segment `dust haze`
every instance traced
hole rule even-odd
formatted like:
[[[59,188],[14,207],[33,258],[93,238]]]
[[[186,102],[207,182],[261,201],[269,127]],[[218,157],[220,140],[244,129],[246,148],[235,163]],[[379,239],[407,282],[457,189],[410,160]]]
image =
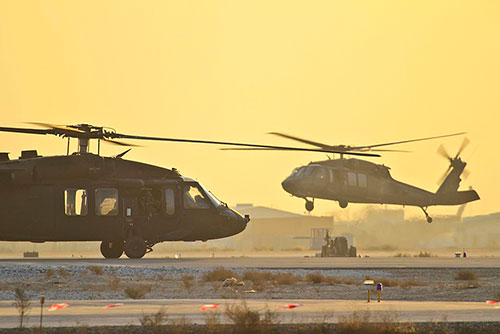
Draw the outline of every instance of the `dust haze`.
[[[406,217],[404,209],[365,205],[363,209],[353,211],[334,211],[331,216],[302,215],[271,208],[249,204],[240,204],[235,207],[242,212],[257,212],[245,231],[232,237],[204,242],[171,242],[158,244],[147,257],[166,257],[205,256],[209,257],[222,256],[266,256],[300,254],[314,257],[324,243],[324,231],[328,230],[331,236],[346,236],[358,249],[359,255],[411,256],[425,251],[435,255],[452,256],[454,252],[466,250],[472,254],[482,256],[500,256],[500,212],[487,215],[462,217],[465,206],[457,207],[456,214],[435,216],[434,223],[428,224],[423,217]],[[40,257],[70,257],[77,258],[100,257],[98,242],[50,242],[41,244],[25,242],[1,242],[0,247],[0,256],[16,258],[22,257],[24,252],[37,251]],[[315,230],[321,234],[314,239]]]

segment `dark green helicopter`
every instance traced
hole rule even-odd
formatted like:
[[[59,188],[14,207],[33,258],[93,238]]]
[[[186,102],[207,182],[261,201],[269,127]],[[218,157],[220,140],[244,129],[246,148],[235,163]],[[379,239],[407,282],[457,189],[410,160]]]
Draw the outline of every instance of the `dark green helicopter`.
[[[281,149],[325,152],[325,150],[185,139],[141,136],[117,133],[114,129],[86,124],[63,126],[40,123],[31,123],[44,128],[22,128],[0,127],[1,132],[57,136],[68,139],[67,155],[42,157],[34,150],[23,151],[18,159],[11,160],[8,153],[0,153],[0,241],[28,241],[35,242],[58,241],[101,241],[101,253],[106,258],[119,258],[124,252],[130,258],[142,258],[157,243],[167,241],[203,241],[231,236],[243,231],[250,219],[249,215],[243,216],[220,201],[198,182],[182,175],[175,169],[168,169],[122,158],[130,149],[114,157],[104,157],[100,155],[100,141],[122,146],[137,146],[121,142],[116,139],[127,139],[242,146],[266,149]],[[79,148],[77,152],[70,154],[70,141],[73,137],[78,140]],[[89,152],[90,140],[97,140],[97,155]],[[353,155],[374,156],[373,154],[352,152]],[[326,150],[327,153],[343,153],[337,150]]]
[[[475,190],[458,191],[459,186],[466,164],[460,157],[461,153],[470,142],[465,138],[455,157],[450,156],[441,145],[437,152],[449,160],[450,164],[437,191],[433,193],[425,190],[393,179],[390,174],[389,167],[364,160],[343,158],[347,154],[373,152],[407,152],[407,151],[384,149],[380,147],[460,135],[465,133],[461,133],[362,146],[329,145],[280,133],[273,132],[272,134],[311,145],[325,152],[340,151],[340,159],[334,159],[312,162],[307,165],[296,168],[282,183],[283,189],[292,195],[306,200],[305,207],[307,211],[313,211],[315,198],[338,201],[341,208],[346,208],[351,203],[390,204],[421,207],[426,217],[427,222],[431,223],[432,219],[427,212],[428,206],[445,205],[459,205],[480,199]],[[225,148],[225,150],[269,150],[269,148]]]

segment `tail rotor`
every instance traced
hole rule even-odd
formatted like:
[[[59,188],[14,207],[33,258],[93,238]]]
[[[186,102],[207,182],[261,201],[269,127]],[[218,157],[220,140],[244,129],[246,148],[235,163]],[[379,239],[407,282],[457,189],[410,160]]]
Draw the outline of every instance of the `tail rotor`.
[[[449,175],[451,170],[455,167],[456,168],[462,168],[461,174],[465,180],[470,174],[469,170],[464,170],[466,163],[462,160],[460,156],[465,149],[470,143],[470,141],[468,138],[464,138],[464,139],[455,156],[451,156],[442,144],[438,147],[437,153],[448,160],[449,160],[450,164],[445,172],[441,177],[438,182],[438,184],[442,184],[446,179]]]

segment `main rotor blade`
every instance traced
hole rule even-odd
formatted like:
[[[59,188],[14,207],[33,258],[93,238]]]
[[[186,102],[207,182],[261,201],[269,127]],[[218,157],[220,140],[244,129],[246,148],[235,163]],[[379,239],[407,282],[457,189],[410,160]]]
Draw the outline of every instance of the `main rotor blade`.
[[[54,131],[51,133],[55,135],[60,135],[64,136],[78,138],[83,136],[86,132],[76,128],[66,126],[49,124],[48,123],[32,122],[27,122],[25,123],[47,128]]]
[[[406,153],[413,153],[413,151],[404,150],[400,150],[384,149],[368,149],[367,151],[363,150],[360,152],[389,152]]]
[[[373,150],[368,150],[365,152],[390,152],[407,153],[411,153],[414,151],[400,150],[380,149],[375,149]],[[265,148],[222,148],[219,150],[275,150],[277,149]],[[343,151],[341,152],[345,152],[341,154],[350,154]],[[366,151],[361,151],[364,152]]]
[[[267,151],[271,150],[275,151],[278,149],[268,148],[256,148],[246,147],[248,148],[242,147],[238,147],[236,148],[221,148],[218,150],[231,151],[251,151],[253,150],[257,151],[258,150]]]
[[[55,125],[47,123],[33,122],[24,122],[27,124],[37,125],[41,127],[44,127],[50,129],[54,129],[72,132],[81,133],[85,133],[84,131],[71,127],[60,125]]]
[[[140,145],[125,143],[118,141],[107,139],[103,138],[105,139],[102,139],[104,142],[120,146],[131,147],[143,147]]]
[[[42,135],[51,134],[55,134],[53,130],[51,129],[38,129],[22,128],[2,127],[0,127],[0,131],[5,132],[23,133],[28,134],[35,134]]]
[[[468,138],[464,138],[464,139],[455,157],[455,158],[459,157],[463,150],[470,144],[470,140]]]
[[[400,144],[413,142],[429,140],[448,137],[461,135],[466,134],[466,132],[462,132],[460,133],[459,133],[444,135],[430,137],[422,138],[407,140],[394,142],[384,143],[372,145],[363,146],[351,147],[348,149],[355,150],[384,146]]]
[[[304,139],[297,137],[281,133],[273,132],[268,133],[270,134],[282,137],[304,143],[314,146],[316,146],[325,149],[331,149],[331,145],[329,145]]]
[[[200,140],[184,139],[174,138],[154,137],[131,135],[122,134],[118,133],[114,133],[109,135],[110,138],[136,139],[141,140],[165,141],[174,142],[194,143],[207,144],[223,145],[238,146],[246,147],[263,148],[279,150],[298,151],[303,151],[318,152],[329,153],[346,154],[360,156],[377,157],[381,156],[377,154],[364,153],[350,152],[326,149],[321,149],[290,147],[281,146],[265,145],[230,142],[214,141]]]

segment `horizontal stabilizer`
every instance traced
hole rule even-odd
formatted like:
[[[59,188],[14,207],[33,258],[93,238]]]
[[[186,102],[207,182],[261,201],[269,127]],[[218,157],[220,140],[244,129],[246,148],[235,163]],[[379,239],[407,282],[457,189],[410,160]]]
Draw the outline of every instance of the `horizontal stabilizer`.
[[[466,191],[460,191],[452,193],[437,194],[437,205],[458,205],[467,203],[473,201],[481,199],[475,190],[468,190]]]

